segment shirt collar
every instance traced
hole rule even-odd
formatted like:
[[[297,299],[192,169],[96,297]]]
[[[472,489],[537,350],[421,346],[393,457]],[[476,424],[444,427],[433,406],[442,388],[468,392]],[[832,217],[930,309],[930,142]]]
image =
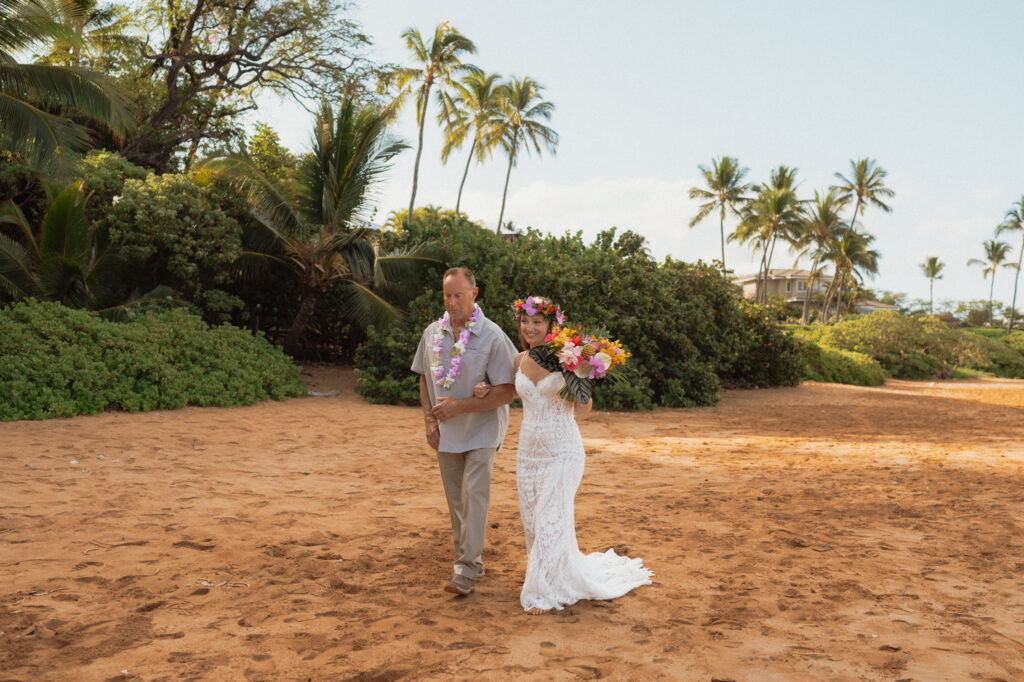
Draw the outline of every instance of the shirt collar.
[[[486,318],[482,308],[481,308],[477,323],[471,330],[471,336],[479,336],[482,331],[482,323]],[[454,333],[452,328],[450,318],[444,322],[443,329],[445,331],[454,339]]]

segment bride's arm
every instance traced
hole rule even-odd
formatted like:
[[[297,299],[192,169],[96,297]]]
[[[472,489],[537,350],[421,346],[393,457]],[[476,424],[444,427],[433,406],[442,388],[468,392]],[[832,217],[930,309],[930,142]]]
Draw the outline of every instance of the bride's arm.
[[[592,411],[593,403],[593,399],[591,396],[591,399],[585,403],[582,403],[576,399],[575,404],[575,413],[584,415],[588,414]]]

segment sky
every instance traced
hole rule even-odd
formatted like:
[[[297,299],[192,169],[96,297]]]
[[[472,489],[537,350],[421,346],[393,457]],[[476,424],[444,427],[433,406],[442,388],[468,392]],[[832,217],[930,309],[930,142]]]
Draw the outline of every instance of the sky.
[[[849,175],[850,159],[870,157],[889,173],[886,182],[896,192],[889,215],[872,208],[856,224],[874,235],[881,255],[879,274],[867,286],[928,299],[928,282],[918,265],[933,255],[946,264],[943,279],[935,283],[935,301],[988,299],[989,283],[967,259],[984,257],[982,240],[991,239],[1009,207],[1024,196],[1024,87],[1020,29],[1024,24],[1024,3],[1015,0],[968,3],[925,0],[841,2],[830,0],[690,1],[522,0],[513,4],[475,1],[363,0],[351,13],[375,42],[369,54],[375,61],[413,65],[400,34],[415,26],[427,40],[445,19],[476,44],[477,52],[464,60],[505,77],[528,75],[544,86],[543,97],[556,106],[550,125],[560,136],[557,153],[520,158],[511,173],[505,220],[555,234],[580,230],[589,237],[611,226],[644,234],[655,257],[711,261],[721,254],[717,215],[689,229],[698,204],[687,197],[689,188],[704,185],[698,167],[724,155],[737,157],[753,182],[764,182],[777,165],[797,166],[801,199],[835,183],[836,171]],[[442,131],[428,119],[416,204],[453,208],[468,148],[441,164]],[[497,224],[507,160],[499,150],[491,161],[470,168],[461,209],[490,228]],[[255,117],[271,124],[293,151],[307,149],[312,117],[295,104],[267,97]],[[380,192],[376,222],[383,222],[390,211],[409,206],[415,149],[399,157]],[[758,269],[749,248],[727,244],[726,264],[740,275]],[[394,131],[413,145],[417,134],[413,107],[407,107]],[[1014,273],[1005,269],[996,274],[995,298],[1009,304]],[[777,250],[772,267],[792,267],[795,256]],[[1019,254],[1021,235],[1003,235]]]

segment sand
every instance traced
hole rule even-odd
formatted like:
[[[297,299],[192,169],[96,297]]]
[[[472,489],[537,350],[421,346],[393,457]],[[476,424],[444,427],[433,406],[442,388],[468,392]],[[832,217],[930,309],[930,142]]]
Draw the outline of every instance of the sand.
[[[309,368],[305,378],[315,391],[340,390],[340,395],[229,409],[212,408],[0,424],[0,680],[237,680],[554,679],[811,680],[1024,680],[1024,381],[890,382],[878,389],[808,383],[796,388],[725,392],[719,407],[639,413],[597,413],[580,421],[589,460],[576,505],[579,542],[584,551],[618,550],[641,558],[656,572],[655,583],[609,602],[583,602],[546,617],[525,616],[517,600],[526,562],[515,494],[514,453],[521,412],[514,409],[508,441],[495,466],[485,575],[474,594],[461,599],[441,591],[452,561],[449,525],[435,459],[424,443],[418,408],[370,406],[354,394],[350,369]]]

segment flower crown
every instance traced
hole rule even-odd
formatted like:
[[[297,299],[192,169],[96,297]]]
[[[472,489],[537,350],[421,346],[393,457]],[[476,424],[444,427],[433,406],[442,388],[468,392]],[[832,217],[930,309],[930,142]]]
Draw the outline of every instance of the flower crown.
[[[554,316],[555,321],[560,325],[564,324],[565,320],[565,316],[557,305],[547,298],[539,296],[529,296],[525,299],[517,299],[513,304],[513,308],[517,314],[523,312],[528,315],[542,314],[548,317]]]

